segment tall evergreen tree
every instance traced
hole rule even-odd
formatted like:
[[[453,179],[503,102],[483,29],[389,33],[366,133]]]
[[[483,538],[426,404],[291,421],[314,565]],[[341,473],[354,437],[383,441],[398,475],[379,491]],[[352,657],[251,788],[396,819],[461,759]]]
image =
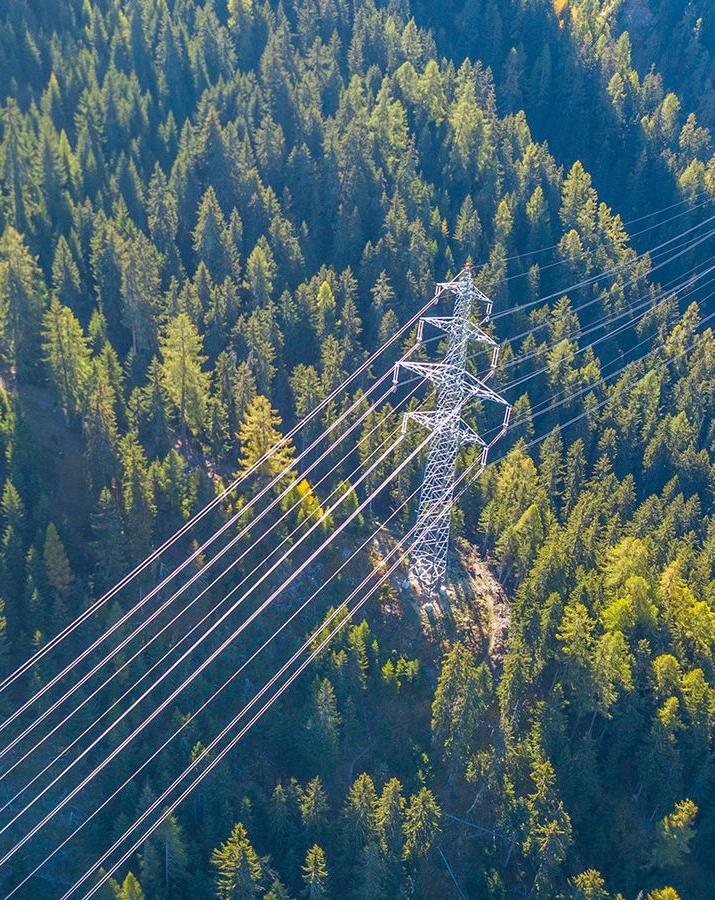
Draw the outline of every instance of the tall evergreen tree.
[[[198,434],[204,426],[209,389],[209,375],[202,368],[207,359],[203,354],[203,342],[197,330],[186,313],[181,312],[168,323],[160,339],[160,349],[162,356],[161,372],[165,390],[176,411],[181,436],[184,441],[188,430],[193,436]]]

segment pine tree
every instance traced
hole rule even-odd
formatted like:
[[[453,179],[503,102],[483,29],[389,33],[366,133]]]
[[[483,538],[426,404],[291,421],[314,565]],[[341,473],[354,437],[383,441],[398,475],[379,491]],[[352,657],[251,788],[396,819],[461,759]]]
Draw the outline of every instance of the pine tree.
[[[43,320],[43,350],[54,380],[64,414],[69,418],[74,418],[79,414],[83,407],[92,370],[88,340],[70,308],[63,306],[57,298],[53,298]]]
[[[692,800],[686,799],[676,804],[673,812],[665,816],[658,824],[655,842],[652,849],[650,865],[654,868],[663,869],[671,869],[684,865],[686,858],[690,852],[690,845],[695,836],[695,829],[692,824],[698,812],[698,807]]]
[[[397,778],[391,778],[384,786],[376,805],[376,824],[380,837],[381,844],[388,860],[398,862],[402,858],[404,842],[403,831],[403,821],[405,802],[402,793],[402,786]]]
[[[364,772],[355,781],[350,789],[343,816],[344,820],[344,832],[346,847],[350,858],[355,860],[358,854],[368,842],[376,840],[377,834],[375,817],[376,813],[377,796],[372,778]]]
[[[282,439],[279,429],[282,421],[276,410],[272,409],[268,398],[258,394],[247,409],[238,433],[241,449],[241,468],[246,471],[260,461],[269,451],[273,451],[267,459],[259,465],[259,471],[271,478],[290,467],[294,454],[294,449],[290,440],[277,446]],[[291,477],[289,471],[285,477]]]
[[[271,301],[273,290],[273,284],[276,272],[276,267],[272,252],[265,239],[261,238],[249,255],[246,265],[246,286],[251,298],[251,304],[256,307],[264,307]]]
[[[299,795],[299,807],[302,821],[308,841],[320,838],[327,823],[328,803],[327,796],[320,778],[316,776],[308,782]]]
[[[593,869],[589,869],[570,879],[574,900],[607,900],[610,896],[605,887],[604,879],[598,871]]]
[[[162,364],[158,358],[154,356],[147,370],[147,382],[141,391],[138,410],[143,426],[142,430],[143,443],[151,456],[162,456],[168,451],[171,441],[169,431],[169,401],[163,375]]]
[[[145,895],[139,882],[130,870],[122,883],[121,890],[118,896],[118,900],[145,900]]]
[[[362,853],[357,876],[358,880],[358,886],[355,896],[361,900],[381,900],[390,896],[385,891],[385,863],[380,852],[379,845],[374,841],[370,841],[364,848]]]
[[[246,354],[254,376],[258,390],[268,394],[277,371],[275,364],[278,349],[282,349],[282,336],[277,328],[273,313],[273,308],[270,306],[262,309],[255,309],[248,317],[244,317],[239,321],[238,330],[245,344]]]
[[[217,896],[223,900],[248,900],[259,895],[262,875],[262,865],[251,844],[245,826],[239,821],[233,828],[229,839],[212,852],[212,863],[218,869],[217,882]]]
[[[95,589],[99,595],[120,581],[127,570],[127,542],[120,515],[113,496],[105,486],[100,492],[96,509],[91,518],[91,525],[93,538],[92,548],[95,561],[94,580]]]
[[[248,364],[243,362],[237,366],[233,386],[233,400],[234,412],[237,422],[243,421],[247,411],[252,402],[256,399],[257,391],[256,380]]]
[[[115,392],[108,379],[107,371],[95,361],[94,371],[87,394],[86,410],[82,423],[86,446],[87,471],[92,483],[97,488],[107,485],[117,476],[119,467],[119,437],[115,407]]]
[[[213,187],[209,187],[201,201],[198,212],[197,222],[194,232],[194,250],[198,259],[204,262],[208,269],[214,282],[220,283],[233,272],[232,257],[230,249],[226,244],[227,226]]]
[[[323,770],[328,768],[337,754],[340,736],[341,717],[339,712],[334,688],[329,679],[325,678],[316,682],[309,707],[306,728],[311,755],[320,761]]]
[[[177,276],[180,272],[180,264],[175,241],[178,228],[178,213],[176,197],[157,161],[149,185],[146,203],[147,218],[152,239],[158,250],[164,255],[170,271]]]
[[[141,882],[145,887],[149,897],[170,898],[179,894],[188,872],[188,861],[186,845],[182,830],[177,820],[173,815],[169,815],[145,842],[141,859]]]
[[[73,580],[69,562],[64,547],[54,523],[50,522],[47,526],[43,552],[44,567],[48,584],[61,600],[67,600]]]
[[[225,408],[219,398],[210,396],[207,406],[207,413],[206,432],[208,445],[214,459],[220,462],[224,461],[230,446],[228,416]]]
[[[121,291],[124,323],[131,333],[133,350],[135,354],[152,350],[156,340],[154,313],[158,305],[161,282],[159,256],[153,244],[142,232],[137,231],[133,237],[123,245],[121,257]]]
[[[474,748],[474,742],[486,709],[492,698],[491,678],[485,665],[475,666],[470,653],[461,642],[457,642],[444,658],[432,708],[432,729],[434,739],[442,748],[451,773],[463,773],[467,759]]]
[[[316,843],[308,851],[305,862],[302,868],[303,880],[306,886],[303,895],[310,900],[321,900],[328,897],[328,872],[324,852]]]
[[[292,899],[288,891],[281,881],[276,877],[272,882],[270,888],[264,896],[264,900],[292,900]]]
[[[8,640],[7,627],[7,618],[5,612],[5,601],[0,598],[0,673],[5,674],[9,668],[9,653],[10,645]]]
[[[547,760],[539,758],[532,761],[530,774],[534,787],[533,792],[528,795],[526,803],[528,814],[527,836],[523,844],[523,851],[534,860],[537,868],[535,883],[536,891],[547,896],[551,885],[553,885],[557,869],[565,859],[572,842],[572,832],[571,819],[557,793],[555,773],[552,764]]]
[[[197,330],[186,313],[180,313],[167,324],[160,341],[162,381],[167,394],[176,411],[182,440],[185,440],[187,430],[194,435],[198,435],[204,425],[209,388],[209,375],[201,369],[207,359],[203,354],[203,342]]]
[[[411,797],[405,808],[404,831],[405,841],[404,854],[406,858],[420,859],[427,856],[440,829],[441,810],[432,792],[426,788],[422,788],[419,792]]]
[[[45,287],[37,262],[30,253],[23,237],[13,227],[8,226],[0,239],[0,316],[2,345],[6,360],[15,367],[19,376],[31,377],[39,356],[40,323],[45,304]]]
[[[294,368],[289,377],[290,388],[293,398],[296,417],[301,420],[319,404],[323,398],[324,394],[319,376],[314,366],[310,365],[300,364]]]
[[[13,601],[18,598],[21,590],[21,584],[24,577],[25,531],[27,523],[25,506],[19,493],[12,481],[8,478],[3,488],[1,504],[3,525],[2,541],[3,587],[4,599]]]
[[[464,200],[458,216],[455,228],[454,237],[459,249],[459,259],[463,262],[476,259],[480,248],[482,229],[478,214],[475,208],[471,195],[468,194]]]
[[[2,188],[0,195],[0,204],[1,220],[20,232],[25,233],[35,208],[35,201],[30,168],[31,155],[19,108],[13,96],[9,96],[2,116],[3,132],[3,141],[0,147],[0,184]]]
[[[122,498],[126,525],[125,529],[130,545],[131,556],[135,559],[143,558],[149,551],[152,539],[155,508],[154,496],[145,454],[134,432],[128,432],[121,441],[120,446],[122,469]]]

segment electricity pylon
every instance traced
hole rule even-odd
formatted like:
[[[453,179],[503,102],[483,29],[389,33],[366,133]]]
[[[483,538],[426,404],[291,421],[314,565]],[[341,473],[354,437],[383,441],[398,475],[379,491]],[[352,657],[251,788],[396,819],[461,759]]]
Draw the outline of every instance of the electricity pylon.
[[[446,574],[455,471],[459,451],[465,444],[477,444],[481,449],[479,473],[486,466],[489,450],[507,429],[512,406],[502,397],[489,388],[486,383],[494,375],[499,355],[499,344],[482,328],[489,320],[493,304],[475,285],[471,266],[467,265],[453,281],[437,284],[435,302],[446,292],[454,293],[455,298],[453,315],[448,317],[422,317],[418,330],[418,341],[422,341],[422,334],[425,323],[439,328],[449,336],[447,351],[441,362],[401,361],[396,369],[395,379],[399,378],[399,368],[404,368],[434,382],[438,388],[436,406],[432,411],[406,413],[402,425],[404,432],[410,419],[433,432],[434,436],[430,443],[421,490],[413,545],[411,571],[425,590],[432,593]],[[461,418],[464,404],[476,398],[502,405],[505,409],[501,429],[489,443]],[[468,347],[472,340],[491,347],[491,360],[487,372],[479,379],[467,370]],[[481,305],[483,315],[475,317]],[[479,325],[472,320],[479,317]]]

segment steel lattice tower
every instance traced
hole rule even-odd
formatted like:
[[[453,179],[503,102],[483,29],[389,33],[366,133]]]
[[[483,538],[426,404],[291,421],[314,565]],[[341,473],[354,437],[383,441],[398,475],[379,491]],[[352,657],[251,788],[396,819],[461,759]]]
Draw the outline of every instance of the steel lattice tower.
[[[471,267],[467,266],[453,281],[437,284],[434,303],[448,292],[455,295],[453,315],[448,317],[423,317],[419,323],[418,338],[421,342],[424,323],[442,329],[449,337],[448,347],[442,362],[422,362],[402,361],[398,365],[434,382],[438,388],[436,407],[430,412],[407,412],[403,421],[403,431],[410,419],[431,430],[434,435],[429,447],[420,496],[412,555],[412,572],[426,590],[433,592],[446,573],[455,472],[459,450],[466,444],[477,444],[481,447],[480,472],[485,467],[490,447],[503,435],[508,425],[512,406],[485,384],[493,374],[498,361],[499,347],[495,340],[482,329],[491,315],[492,303],[475,285]],[[475,397],[504,406],[505,410],[501,429],[491,442],[487,442],[461,418],[463,406]],[[492,347],[491,361],[487,372],[479,379],[466,369],[469,345],[473,340]],[[478,325],[472,321],[481,306],[483,314]]]

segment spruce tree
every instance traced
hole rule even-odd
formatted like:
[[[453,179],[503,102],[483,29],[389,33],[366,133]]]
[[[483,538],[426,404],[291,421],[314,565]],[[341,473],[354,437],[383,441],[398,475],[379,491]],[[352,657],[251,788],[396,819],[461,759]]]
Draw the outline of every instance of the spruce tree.
[[[57,298],[53,298],[43,318],[43,350],[52,374],[62,409],[66,417],[74,418],[82,411],[92,371],[88,341],[79,323],[69,307],[63,306]]]
[[[302,875],[305,887],[303,894],[308,900],[321,900],[328,897],[328,872],[324,852],[321,847],[315,844],[308,851],[305,862],[302,868]]]
[[[164,388],[176,411],[181,436],[184,441],[188,430],[195,437],[204,427],[209,388],[209,375],[202,368],[206,361],[203,351],[203,343],[200,335],[187,314],[182,312],[168,323],[161,337],[160,348],[162,359],[161,369]]]
[[[233,828],[230,837],[218,848],[213,851],[211,861],[218,871],[217,880],[217,896],[223,900],[248,900],[259,895],[262,875],[262,865],[251,844],[245,826],[239,821]]]
[[[276,410],[272,409],[268,398],[262,395],[257,395],[247,409],[238,433],[241,451],[240,463],[243,470],[247,470],[259,462],[271,450],[270,456],[264,461],[260,463],[259,470],[267,476],[272,477],[289,467],[294,455],[294,448],[290,441],[279,444],[283,439],[279,430],[282,421]]]

